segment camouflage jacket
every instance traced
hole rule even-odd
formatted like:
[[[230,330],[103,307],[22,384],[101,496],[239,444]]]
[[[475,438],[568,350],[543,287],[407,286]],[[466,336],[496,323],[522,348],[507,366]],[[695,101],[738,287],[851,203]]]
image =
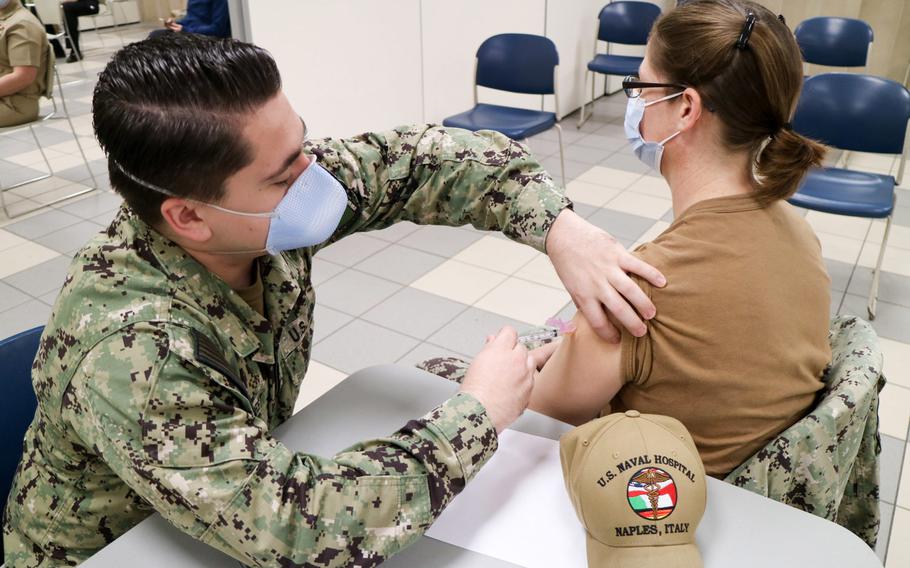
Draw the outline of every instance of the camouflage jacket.
[[[156,510],[179,529],[251,566],[374,566],[418,538],[495,451],[498,437],[483,407],[472,396],[459,394],[387,437],[360,443],[330,458],[294,453],[270,436],[270,431],[290,416],[310,357],[314,293],[310,275],[315,247],[259,258],[267,317],[259,316],[231,289],[177,246],[123,208],[110,226],[76,255],[43,335],[32,373],[39,406],[24,443],[24,453],[7,505],[3,526],[6,568],[76,565]],[[523,146],[495,133],[419,126],[345,139],[308,142],[308,150],[346,186],[352,205],[332,241],[355,232],[382,228],[400,220],[494,229],[543,251],[548,228],[569,202]]]
[[[838,523],[859,536],[871,547],[875,547],[879,524],[879,457],[881,446],[878,428],[878,394],[885,384],[882,368],[882,355],[877,346],[876,334],[869,324],[856,317],[838,317],[833,320],[829,335],[833,359],[824,376],[826,385],[814,410],[728,475],[725,481]]]

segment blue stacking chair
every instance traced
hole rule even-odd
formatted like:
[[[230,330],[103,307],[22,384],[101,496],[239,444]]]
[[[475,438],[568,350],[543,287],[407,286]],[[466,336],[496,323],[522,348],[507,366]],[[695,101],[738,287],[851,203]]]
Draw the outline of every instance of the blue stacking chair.
[[[478,86],[522,94],[554,95],[555,107],[558,112],[559,102],[556,76],[559,60],[555,44],[546,37],[528,34],[507,33],[493,36],[484,41],[478,49],[475,63],[474,106],[471,110],[446,118],[442,125],[473,130],[492,130],[497,131],[515,140],[522,140],[556,126],[559,141],[562,179],[565,185],[564,151],[561,130],[557,113],[496,105],[478,103]]]
[[[867,65],[869,50],[874,38],[873,30],[869,24],[863,20],[837,17],[814,17],[801,22],[794,31],[795,36],[805,62],[820,65],[839,67],[862,67]]]
[[[593,106],[595,95],[595,73],[625,77],[638,74],[643,57],[616,55],[605,53],[598,53],[598,41],[607,42],[607,53],[611,43],[630,45],[646,45],[651,28],[661,13],[660,8],[650,2],[626,1],[616,1],[608,4],[602,8],[599,14],[595,37],[593,58],[587,65],[585,72],[582,93],[585,92],[589,75],[591,79],[591,102]],[[579,129],[590,116],[585,116],[585,102],[583,101],[577,125]]]
[[[895,186],[902,183],[908,152],[908,122],[910,118],[910,91],[901,84],[884,78],[852,73],[826,73],[807,78],[792,123],[797,132],[843,150],[901,155],[897,177],[831,167],[824,167],[811,170],[790,202],[800,207],[835,214],[869,218],[887,219],[884,234],[875,269],[867,306],[870,319],[874,319],[882,262],[890,230],[896,199]]]
[[[18,334],[0,341],[0,366],[2,381],[0,385],[0,431],[3,444],[0,448],[0,518],[5,509],[7,498],[17,466],[21,457],[24,434],[33,418],[37,405],[31,379],[31,367],[37,351],[41,334],[44,328],[42,326]],[[0,560],[3,556],[3,547],[0,541]]]

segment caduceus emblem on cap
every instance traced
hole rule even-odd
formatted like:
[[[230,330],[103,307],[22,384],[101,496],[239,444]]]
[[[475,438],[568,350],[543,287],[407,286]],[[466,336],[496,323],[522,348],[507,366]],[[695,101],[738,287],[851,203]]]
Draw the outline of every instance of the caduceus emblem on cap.
[[[650,468],[642,471],[632,479],[632,481],[643,485],[650,503],[652,507],[655,519],[659,518],[659,507],[658,507],[660,484],[671,479],[670,476],[655,468]]]

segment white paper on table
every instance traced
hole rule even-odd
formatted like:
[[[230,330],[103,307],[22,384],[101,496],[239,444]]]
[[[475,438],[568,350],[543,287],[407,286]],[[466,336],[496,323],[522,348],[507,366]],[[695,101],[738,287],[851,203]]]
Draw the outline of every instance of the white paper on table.
[[[499,436],[499,449],[459,496],[455,498],[426,534],[432,538],[528,568],[587,568],[585,534],[565,489],[559,456],[559,445],[556,441],[516,431],[507,430]]]

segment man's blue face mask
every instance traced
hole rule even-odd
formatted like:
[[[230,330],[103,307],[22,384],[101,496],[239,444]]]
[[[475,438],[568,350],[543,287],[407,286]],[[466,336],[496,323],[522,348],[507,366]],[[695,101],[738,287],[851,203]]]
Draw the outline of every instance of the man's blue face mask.
[[[638,158],[649,167],[661,173],[660,168],[664,145],[682,131],[678,131],[659,142],[648,142],[643,139],[640,131],[640,127],[645,108],[654,104],[680,96],[683,92],[679,92],[655,100],[647,103],[639,97],[628,99],[627,108],[624,121],[625,132],[627,139],[631,142],[633,150]]]
[[[309,165],[292,184],[285,195],[272,212],[252,213],[233,210],[213,204],[198,202],[225,213],[248,217],[269,218],[270,222],[265,251],[273,255],[283,251],[313,246],[324,242],[329,239],[338,226],[348,203],[347,193],[341,183],[311,157]],[[186,198],[136,177],[115,162],[116,166],[131,180],[144,187],[171,197]]]

